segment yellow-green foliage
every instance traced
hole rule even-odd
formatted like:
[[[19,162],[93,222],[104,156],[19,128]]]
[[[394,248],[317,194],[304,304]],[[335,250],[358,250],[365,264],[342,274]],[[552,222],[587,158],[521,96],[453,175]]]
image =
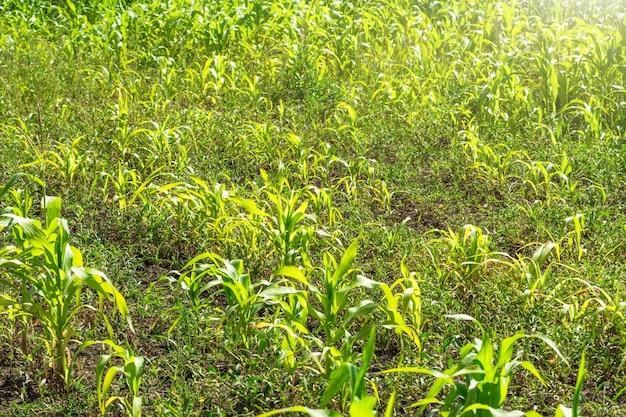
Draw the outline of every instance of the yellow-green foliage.
[[[0,415],[124,413],[131,415],[245,415],[303,412],[312,415],[411,415],[412,411],[445,415],[523,415],[566,413],[603,416],[624,414],[624,276],[626,141],[626,6],[621,1],[493,0],[105,0],[6,0],[0,3],[0,173],[0,308],[0,344],[9,359],[1,376],[10,382]],[[482,339],[473,342],[477,330],[447,317],[478,320]],[[111,300],[128,324],[132,315],[137,334],[108,309]],[[536,335],[549,343],[535,343],[523,334]],[[582,362],[576,384],[572,364]],[[66,388],[62,399],[57,394],[61,377]],[[582,389],[585,362],[590,376]]]

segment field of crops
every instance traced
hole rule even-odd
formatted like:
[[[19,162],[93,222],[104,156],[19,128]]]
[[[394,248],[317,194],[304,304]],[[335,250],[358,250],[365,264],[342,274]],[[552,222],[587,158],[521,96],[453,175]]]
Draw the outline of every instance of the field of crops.
[[[0,6],[0,414],[8,416],[225,416],[292,415],[369,417],[374,416],[626,416],[626,162],[626,2],[613,0],[142,0],[4,0]]]

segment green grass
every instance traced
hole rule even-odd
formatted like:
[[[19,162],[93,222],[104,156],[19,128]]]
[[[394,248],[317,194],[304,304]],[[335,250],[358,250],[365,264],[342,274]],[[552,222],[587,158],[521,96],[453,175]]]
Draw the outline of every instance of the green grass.
[[[99,415],[107,398],[116,397],[103,412],[113,415],[139,415],[132,399],[141,398],[143,415],[258,415],[275,410],[329,410],[346,415],[418,414],[410,405],[429,397],[449,398],[448,405],[430,404],[425,412],[469,408],[465,416],[491,412],[474,403],[553,416],[561,404],[574,408],[574,415],[617,416],[626,413],[625,355],[626,189],[626,6],[613,1],[357,1],[353,2],[253,0],[167,1],[7,0],[0,5],[0,181],[9,186],[0,194],[4,220],[14,215],[37,220],[50,243],[67,238],[88,268],[103,272],[127,301],[134,332],[104,296],[80,290],[63,302],[80,309],[54,338],[43,330],[40,318],[59,302],[25,283],[75,275],[75,270],[52,271],[65,255],[47,259],[18,227],[5,220],[0,231],[0,295],[0,320],[1,360],[0,410],[7,415]],[[508,393],[500,402],[462,393],[463,384],[491,387],[476,370],[497,367],[490,357],[529,361],[541,377],[519,367],[507,381]],[[43,196],[59,196],[70,233],[49,231]],[[521,334],[551,339],[566,360],[535,338],[519,337],[510,357],[496,343]],[[113,365],[111,389],[98,398],[98,382]],[[452,380],[432,378],[449,369],[471,372]],[[471,315],[481,326],[451,320],[448,316]],[[5,260],[27,259],[19,275]],[[134,358],[144,358],[143,374],[129,367]],[[62,367],[67,389],[50,376]],[[421,369],[420,375],[386,371],[400,368]],[[585,353],[585,381],[576,376]],[[436,384],[446,385],[440,393],[428,392]]]

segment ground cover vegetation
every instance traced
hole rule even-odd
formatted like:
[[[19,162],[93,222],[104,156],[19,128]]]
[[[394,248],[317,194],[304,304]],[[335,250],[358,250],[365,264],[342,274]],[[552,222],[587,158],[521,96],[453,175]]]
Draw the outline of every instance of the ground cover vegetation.
[[[143,0],[6,0],[0,3],[0,405],[3,415],[251,416],[302,413],[317,416],[554,416],[617,416],[626,414],[626,243],[626,5],[619,1],[364,0],[350,1],[310,0]]]

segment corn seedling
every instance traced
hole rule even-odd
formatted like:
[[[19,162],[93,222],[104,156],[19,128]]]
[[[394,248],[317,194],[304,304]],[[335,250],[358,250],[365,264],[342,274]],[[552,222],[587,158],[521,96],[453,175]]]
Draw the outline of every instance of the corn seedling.
[[[69,346],[74,335],[73,317],[85,307],[99,312],[112,333],[107,316],[102,311],[80,301],[82,290],[86,286],[97,292],[101,298],[111,297],[121,314],[131,326],[128,308],[124,298],[103,273],[94,269],[84,267],[81,252],[69,244],[69,229],[67,221],[60,217],[61,203],[60,198],[44,197],[42,204],[45,209],[45,223],[10,213],[3,214],[0,218],[0,226],[11,231],[16,246],[9,252],[5,252],[0,264],[2,268],[11,277],[18,278],[18,282],[4,278],[1,282],[15,294],[6,293],[1,296],[1,304],[42,324],[44,335],[44,342],[51,362],[50,367],[53,376],[60,378],[68,389],[71,383],[71,371],[72,361]]]
[[[592,331],[594,339],[597,336],[599,327],[606,331],[613,325],[619,332],[623,331],[626,318],[625,314],[626,306],[626,301],[622,301],[620,292],[618,291],[612,296],[604,289],[585,280],[578,278],[571,278],[561,282],[554,290],[555,294],[560,287],[569,282],[581,284],[582,288],[575,291],[566,297],[556,298],[556,301],[561,304],[561,313],[572,323],[578,323],[586,317],[591,317],[593,321]],[[604,326],[599,322],[602,318],[605,322]]]
[[[191,314],[199,317],[201,308],[205,307],[205,303],[209,301],[203,302],[202,295],[211,288],[204,279],[208,274],[217,273],[219,266],[224,261],[218,256],[211,253],[205,253],[196,257],[186,264],[183,269],[183,274],[176,271],[170,271],[171,276],[161,278],[166,279],[173,282],[177,282],[178,287],[187,295],[191,303],[191,308],[180,304],[181,313],[170,327],[167,333],[169,337],[173,330],[178,326],[180,322]],[[197,266],[196,265],[199,261],[206,261]],[[211,263],[206,263],[207,259]],[[177,274],[178,278],[174,278]]]
[[[370,362],[374,354],[376,329],[373,325],[370,330],[368,339],[361,356],[361,365],[357,366],[352,362],[344,362],[331,373],[328,383],[320,401],[320,406],[325,407],[336,394],[340,393],[348,382],[349,386],[349,398],[351,402],[376,403],[376,399],[367,395],[366,376]]]
[[[400,343],[400,352],[398,361],[401,363],[405,357],[404,337],[411,341],[418,349],[421,349],[420,335],[422,327],[422,297],[417,274],[409,271],[403,259],[401,266],[402,278],[393,283],[391,286],[381,283],[379,287],[384,296],[383,300],[379,305],[379,309],[387,316],[387,320],[382,323],[381,326],[388,329],[392,329],[398,335]],[[398,293],[393,293],[397,286],[402,292]]]
[[[13,205],[5,208],[4,212],[16,214],[21,217],[28,217],[33,207],[33,198],[32,200],[30,189],[27,187],[23,189],[10,189],[9,191]]]
[[[129,97],[129,93],[126,89],[119,87],[116,92],[117,98],[117,103],[109,107],[110,119],[117,122],[117,135],[111,140],[123,157],[130,152],[130,142],[132,137],[129,125],[129,116],[130,112]]]
[[[358,200],[361,190],[374,175],[374,160],[371,160],[364,158],[351,159],[347,161],[339,158],[334,158],[332,161],[341,165],[347,170],[348,174],[338,179],[337,183],[337,187],[342,187],[345,194],[349,201],[354,202]]]
[[[279,187],[274,190],[266,189],[265,194],[272,204],[268,209],[270,221],[263,224],[272,243],[275,252],[280,258],[280,265],[290,266],[295,264],[297,260],[301,259],[304,265],[309,265],[308,254],[308,249],[314,234],[313,227],[303,224],[305,219],[316,220],[313,216],[307,214],[308,201],[300,202],[303,196],[303,190],[291,190],[285,178],[281,178]],[[266,172],[262,170],[261,174],[266,184],[270,182]],[[286,187],[289,191],[288,197],[284,196],[283,191]]]
[[[319,322],[319,327],[315,333],[322,332],[321,338],[315,337],[310,340],[320,349],[315,352],[311,351],[311,356],[318,366],[320,373],[327,377],[342,363],[352,359],[353,345],[367,336],[364,332],[367,327],[355,334],[350,331],[351,323],[360,317],[366,317],[379,306],[372,300],[366,299],[353,306],[348,306],[349,296],[352,291],[357,288],[374,288],[380,284],[360,275],[350,278],[352,272],[351,265],[356,255],[359,240],[355,240],[345,251],[339,263],[330,253],[324,253],[323,285],[318,286],[297,267],[289,266],[283,266],[276,271],[275,275],[291,279],[307,288],[308,297],[301,298],[299,302],[306,303],[306,310],[311,317]],[[334,345],[340,343],[339,349]]]
[[[586,129],[578,131],[579,135],[583,138],[587,147],[590,147],[594,144],[601,143],[606,134],[601,117],[601,106],[591,104],[578,99],[575,99],[570,102],[564,111],[570,112],[576,116],[581,116],[586,123],[587,124]]]
[[[378,403],[377,398],[367,394],[367,371],[374,352],[375,342],[375,327],[371,327],[365,348],[363,350],[360,367],[352,362],[345,362],[333,372],[320,401],[320,406],[325,407],[332,399],[336,395],[347,387],[349,400],[348,417],[375,417]],[[290,412],[297,412],[315,416],[339,417],[342,415],[334,411],[322,409],[310,409],[305,407],[295,406],[262,414],[257,417],[265,417]],[[391,417],[393,413],[393,407],[395,399],[395,391],[389,401],[384,413],[384,417]],[[345,408],[345,404],[342,400],[342,408]]]
[[[145,359],[141,356],[136,356],[130,348],[119,346],[110,340],[106,340],[99,343],[110,347],[112,352],[101,356],[96,367],[96,379],[98,403],[101,416],[107,415],[107,410],[110,405],[116,401],[121,404],[129,417],[141,417],[143,400],[140,394],[140,389]],[[119,374],[123,375],[127,387],[130,394],[130,401],[127,397],[121,396],[109,396],[110,389],[115,378]],[[116,360],[121,360],[121,365],[112,365],[107,368],[111,359]]]
[[[585,231],[585,218],[584,214],[578,213],[565,219],[566,222],[572,222],[574,229],[565,236],[568,238],[568,243],[573,247],[572,243],[574,243],[577,250],[577,257],[578,261],[581,261],[583,256],[586,251],[582,243],[582,238]]]
[[[483,174],[485,179],[493,181],[499,186],[503,186],[511,179],[520,177],[515,167],[521,165],[525,156],[522,152],[512,151],[501,145],[497,145],[491,146],[484,144],[473,129],[465,132],[465,140],[462,144],[466,152],[471,158],[473,162],[472,168]]]
[[[516,334],[503,340],[497,349],[482,326],[471,317],[466,315],[451,315],[447,317],[457,320],[472,321],[478,324],[482,334],[482,338],[464,346],[461,350],[458,363],[442,372],[423,368],[411,367],[401,367],[380,372],[381,374],[390,373],[416,373],[429,375],[436,378],[425,398],[411,405],[411,407],[420,407],[419,414],[423,413],[428,406],[436,407],[437,412],[451,417],[458,416],[468,413],[480,417],[490,417],[494,415],[504,415],[508,412],[502,408],[507,396],[513,372],[516,368],[522,367],[535,376],[540,383],[545,386],[545,382],[533,364],[528,361],[522,361],[513,358],[513,349],[515,342],[526,337],[532,337],[541,339],[565,361],[565,359],[553,342],[543,336],[526,336],[521,333]],[[447,386],[451,388],[447,391],[443,388]],[[517,412],[520,417],[525,414]],[[443,398],[439,398],[443,392]]]
[[[519,259],[515,265],[523,272],[523,276],[526,282],[526,289],[524,293],[525,302],[527,307],[532,307],[536,301],[537,293],[545,287],[546,279],[552,264],[548,264],[544,269],[544,266],[553,250],[558,253],[560,250],[555,242],[549,242],[542,245],[535,251],[530,259]]]
[[[306,196],[315,215],[319,219],[325,219],[329,227],[334,225],[343,218],[340,210],[333,204],[333,193],[331,189],[327,188],[310,187],[306,192]]]
[[[30,163],[21,165],[24,167],[40,165],[59,174],[62,179],[67,182],[72,182],[80,167],[87,158],[85,153],[78,149],[78,146],[83,137],[78,137],[72,141],[70,145],[60,142],[56,144],[56,150],[44,152],[34,161]]]
[[[532,195],[536,198],[545,199],[549,206],[551,200],[561,198],[561,193],[568,196],[573,196],[576,189],[579,184],[579,181],[572,181],[570,177],[572,170],[571,165],[566,153],[563,153],[560,163],[557,164],[549,162],[534,161],[524,162],[526,172],[524,175],[524,184],[532,190]]]
[[[234,260],[232,261],[224,261],[220,268],[214,268],[210,266],[200,266],[196,271],[197,275],[210,277],[214,278],[203,287],[205,291],[216,286],[221,287],[217,290],[225,295],[227,300],[227,304],[224,314],[224,321],[228,323],[232,322],[234,326],[234,335],[240,337],[244,345],[248,345],[249,332],[252,324],[255,318],[255,314],[264,306],[263,298],[257,292],[256,288],[262,285],[266,286],[270,283],[264,282],[253,284],[249,274],[244,273],[242,260]]]
[[[197,313],[204,304],[199,299],[202,294],[217,286],[217,291],[210,295],[221,293],[226,296],[226,307],[223,313],[222,322],[232,326],[233,336],[240,339],[247,348],[252,330],[259,328],[255,323],[259,310],[268,305],[279,304],[283,297],[300,294],[297,290],[290,286],[283,286],[264,280],[257,282],[252,282],[250,275],[244,272],[242,260],[225,260],[212,253],[203,253],[188,262],[178,280],[180,286],[188,295],[192,301],[193,311]],[[168,333],[189,313],[184,311],[170,329]],[[198,263],[208,259],[211,263]],[[210,279],[207,283],[204,279]]]
[[[373,199],[380,204],[382,210],[386,212],[391,212],[391,205],[395,192],[389,190],[385,181],[380,180],[376,180],[375,184],[370,188],[374,195]]]
[[[474,278],[478,272],[481,266],[489,262],[498,262],[497,258],[489,258],[494,255],[507,255],[502,253],[492,252],[489,248],[489,239],[488,235],[483,233],[479,227],[467,224],[460,228],[458,232],[448,229],[448,231],[437,231],[442,236],[438,239],[434,239],[433,243],[442,243],[448,248],[448,262],[452,269],[452,273],[462,278]]]
[[[213,239],[218,241],[236,243],[234,237],[238,228],[244,232],[250,232],[251,237],[245,240],[255,250],[258,244],[254,238],[259,234],[256,222],[242,216],[239,209],[244,208],[252,218],[268,216],[259,209],[255,202],[235,195],[237,191],[218,181],[210,183],[198,177],[192,176],[190,182],[178,182],[164,185],[155,189],[159,196],[155,202],[156,214],[167,212],[170,219],[174,220],[176,225],[175,230],[184,236],[188,235],[194,237],[204,236],[205,239]]]

